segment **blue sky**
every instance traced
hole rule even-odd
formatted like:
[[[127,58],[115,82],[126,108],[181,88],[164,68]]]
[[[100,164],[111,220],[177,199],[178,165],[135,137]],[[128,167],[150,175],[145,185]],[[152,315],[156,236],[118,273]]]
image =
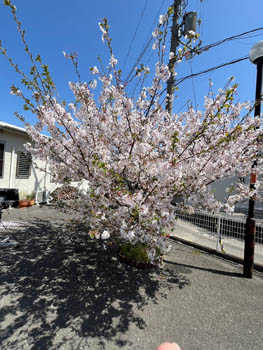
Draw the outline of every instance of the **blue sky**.
[[[68,81],[76,81],[72,66],[63,56],[62,51],[70,52],[75,50],[79,56],[79,69],[83,81],[90,81],[89,66],[98,65],[97,58],[99,54],[107,65],[108,53],[101,40],[101,33],[98,27],[98,23],[103,17],[107,17],[111,27],[112,45],[125,79],[142,51],[158,21],[159,14],[165,13],[172,0],[99,0],[95,1],[87,0],[52,0],[38,1],[28,0],[14,1],[17,8],[17,14],[25,30],[28,42],[34,55],[40,53],[45,63],[49,65],[51,72],[61,96],[70,102],[71,95],[68,86]],[[204,45],[213,43],[225,38],[263,26],[263,0],[246,1],[248,0],[220,0],[189,0],[186,10],[197,12],[202,21],[199,31]],[[255,91],[256,67],[247,60],[245,61],[226,67],[194,79],[189,79],[180,85],[174,105],[174,112],[182,110],[187,101],[191,100],[194,106],[202,108],[203,98],[208,92],[209,78],[213,81],[215,91],[224,86],[228,78],[233,75],[239,85],[239,100],[254,100]],[[250,49],[256,41],[263,40],[263,30],[242,39],[235,40],[212,49],[189,61],[183,62],[176,67],[178,78],[242,57],[247,56]],[[11,96],[9,92],[12,84],[18,85],[19,79],[4,57],[0,55],[0,79],[1,111],[0,120],[20,126],[21,124],[14,115],[15,111],[22,112],[22,101],[17,97]],[[0,9],[0,38],[10,54],[21,67],[29,68],[29,63],[19,39],[16,28],[11,16],[9,9],[1,4]],[[154,67],[155,60],[150,45],[140,63],[145,63],[151,57],[149,65]]]

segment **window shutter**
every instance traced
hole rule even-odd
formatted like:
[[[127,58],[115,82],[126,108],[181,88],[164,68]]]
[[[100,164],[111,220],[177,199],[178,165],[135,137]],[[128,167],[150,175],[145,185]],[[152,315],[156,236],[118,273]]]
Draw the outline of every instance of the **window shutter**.
[[[16,174],[16,178],[22,179],[26,179],[30,177],[31,173],[32,158],[30,153],[18,152],[17,153],[17,161]]]
[[[4,177],[3,176],[3,168],[4,152],[4,144],[0,144],[0,178]]]

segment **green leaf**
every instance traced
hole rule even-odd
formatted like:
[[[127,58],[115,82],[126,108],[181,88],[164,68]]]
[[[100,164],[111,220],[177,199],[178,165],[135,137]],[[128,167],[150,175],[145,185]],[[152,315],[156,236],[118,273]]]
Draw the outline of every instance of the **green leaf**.
[[[41,56],[38,54],[35,59],[35,61],[41,63]]]
[[[30,75],[34,75],[35,73],[35,68],[36,70],[35,66],[33,66],[30,71]]]
[[[1,48],[1,53],[6,56],[7,51],[6,50],[5,48]]]
[[[3,3],[5,6],[10,6],[10,0],[4,0]]]
[[[169,16],[174,13],[174,7],[172,6],[171,5],[168,9],[168,14]]]

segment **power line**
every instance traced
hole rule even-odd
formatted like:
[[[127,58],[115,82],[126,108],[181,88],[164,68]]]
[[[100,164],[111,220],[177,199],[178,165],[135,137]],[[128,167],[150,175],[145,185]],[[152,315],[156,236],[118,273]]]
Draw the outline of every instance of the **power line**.
[[[203,75],[210,72],[226,66],[234,64],[240,62],[249,58],[248,56],[244,56],[246,57],[239,58],[222,64],[217,66],[215,66],[205,70],[185,76],[179,79],[177,79],[175,86],[179,85],[181,83],[186,80],[190,78],[193,78],[198,76]]]
[[[255,29],[238,34],[224,39],[209,45],[207,45],[201,48],[199,52],[202,52],[214,47],[215,47],[229,41],[236,40],[242,40],[258,36],[262,34],[258,34],[247,36],[249,34],[254,33],[258,31],[262,31],[263,27],[260,27]],[[242,57],[244,58],[237,59],[223,64],[218,66],[207,69],[198,73],[193,74],[192,69],[192,65],[190,61],[191,71],[191,75],[186,76],[179,79],[175,85],[175,86],[179,84],[185,80],[189,78],[192,78],[193,91],[195,103],[196,104],[195,90],[193,81],[195,77],[205,74],[209,72],[223,67],[229,65],[236,63],[237,63],[243,60],[248,59],[248,57]]]
[[[157,20],[161,10],[165,2],[165,0],[163,0],[160,6],[154,19],[153,24],[148,33],[147,37],[149,37],[149,39],[146,39],[146,41],[143,46],[143,48],[140,54],[136,60],[130,71],[125,80],[126,83],[130,78],[132,74],[133,74],[136,67],[139,63],[147,50],[154,39],[151,33],[155,23],[156,23]]]
[[[249,59],[249,56],[247,56],[227,62],[217,66],[215,66],[205,70],[185,76],[177,80],[174,86],[177,86],[187,79],[192,78],[209,73],[210,72],[224,67],[230,65]],[[160,95],[160,96],[164,94],[165,93],[167,89],[165,89],[167,88],[163,89]]]
[[[263,27],[259,27],[259,28],[254,29],[246,32],[229,37],[211,44],[202,47],[197,51],[200,53],[201,53],[210,49],[211,48],[215,47],[224,43],[230,41],[238,39],[246,39],[258,36],[258,35],[246,37],[245,38],[241,38],[242,36],[253,33],[259,31],[263,31]]]
[[[166,0],[163,0],[154,18],[153,23],[147,34],[147,36],[148,38],[151,34],[153,30],[154,26],[156,23],[160,14],[162,8]]]
[[[194,77],[192,76],[192,85],[193,93],[194,97],[195,109],[197,109],[196,96],[194,81]],[[189,62],[190,64],[191,75],[194,75],[193,74],[192,67],[192,63],[191,61]]]
[[[147,42],[146,45],[141,53],[138,57],[136,61],[132,67],[132,68],[129,73],[125,80],[126,83],[130,78],[132,74],[133,74],[136,67],[138,65],[145,53],[148,48],[153,40],[153,39],[154,38],[150,37]]]
[[[259,34],[243,37],[244,36],[248,34],[254,33],[258,31],[263,31],[263,27],[259,27],[236,35],[226,38],[211,44],[201,47],[197,52],[201,53],[210,49],[211,48],[218,46],[229,41],[240,39],[247,39],[258,36]],[[130,72],[125,80],[127,82],[131,76],[134,71],[135,68],[141,60],[145,53],[148,48],[153,40],[152,35],[147,42],[143,50],[139,56],[138,57]],[[160,8],[163,6],[164,0],[163,2]],[[237,61],[238,62],[233,62],[235,63],[239,62]]]
[[[146,0],[138,22],[130,44],[123,64],[122,69],[125,67],[126,62],[131,50],[132,45],[134,41],[139,28],[140,24],[145,12],[146,8],[148,4],[149,0]]]
[[[260,35],[261,34],[249,35],[248,37],[248,34],[255,33],[259,31],[263,31],[263,27],[259,27],[233,36],[229,37],[208,45],[201,47],[197,52],[201,53],[210,49],[211,48],[218,46],[229,41],[240,39],[247,39],[255,37]],[[197,73],[192,73],[177,80],[176,84],[173,86],[176,86],[183,82],[184,80],[202,75],[226,66],[240,62],[244,60],[248,59],[248,56],[240,58],[239,58],[208,69],[202,71]],[[133,73],[135,68],[141,60],[153,40],[153,36],[149,36],[151,37],[145,42],[143,49],[125,80],[126,83],[130,78]],[[163,1],[154,20],[155,23],[157,18],[164,3],[166,1],[164,0]]]
[[[192,65],[191,68],[191,74],[178,79],[175,85],[176,86],[180,84],[184,81],[190,78],[192,78],[192,84],[194,78],[208,73],[210,72],[232,64],[238,63],[249,58],[250,57],[246,56],[241,58],[240,58],[221,64],[217,66],[206,69],[197,73],[192,73]],[[240,39],[246,39],[258,36],[259,34],[247,36],[245,38],[244,36],[258,31],[262,31],[263,27],[260,27],[255,29],[238,34],[224,39],[214,43],[204,46],[200,48],[199,53],[201,53],[210,49],[211,48],[215,47],[229,41]],[[194,93],[194,99],[195,97],[195,91]],[[194,84],[193,86],[193,91],[194,89]]]

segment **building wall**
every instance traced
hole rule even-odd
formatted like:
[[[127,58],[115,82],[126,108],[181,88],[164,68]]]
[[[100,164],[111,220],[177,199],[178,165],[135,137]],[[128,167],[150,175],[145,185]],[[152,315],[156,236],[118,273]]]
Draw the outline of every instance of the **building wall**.
[[[44,172],[37,169],[32,164],[31,170],[31,174],[29,178],[25,179],[16,179],[17,152],[20,151],[25,152],[24,144],[29,141],[29,137],[25,134],[13,132],[11,131],[1,130],[0,137],[0,143],[4,143],[5,146],[4,153],[3,178],[0,178],[0,188],[18,188],[20,197],[24,196],[33,192],[45,190],[51,191],[57,187],[57,184],[50,182],[50,175]],[[37,160],[37,165],[44,169],[46,164],[42,161]],[[33,158],[33,162],[35,161]]]
[[[238,178],[237,176],[233,177],[230,177],[220,180],[217,181],[212,184],[211,187],[214,193],[216,200],[221,201],[219,202],[224,202],[228,199],[229,195],[228,191],[227,193],[226,190],[227,188],[231,188],[232,185],[236,185]]]

